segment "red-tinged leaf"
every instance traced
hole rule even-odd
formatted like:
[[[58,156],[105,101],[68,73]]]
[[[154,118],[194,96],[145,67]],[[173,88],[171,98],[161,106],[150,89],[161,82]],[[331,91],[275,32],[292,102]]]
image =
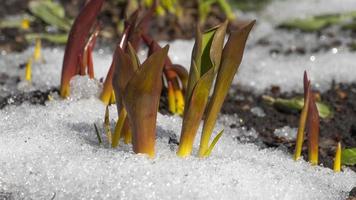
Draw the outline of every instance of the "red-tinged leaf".
[[[116,70],[114,68],[116,64],[117,50],[118,48],[125,49],[126,47],[128,36],[129,33],[132,27],[132,26],[128,24],[122,36],[120,41],[117,45],[113,58],[111,65],[107,74],[106,78],[104,82],[103,90],[100,96],[100,98],[106,105],[110,103],[110,101],[113,89],[112,83],[114,70]]]
[[[188,71],[183,66],[176,64],[174,64],[170,66],[173,68],[173,69],[178,75],[181,81],[183,86],[183,90],[185,91],[187,86],[188,80]]]
[[[92,52],[92,48],[90,45],[88,48],[87,54],[87,58],[88,72],[90,79],[93,79],[94,77],[94,70],[93,61]]]
[[[122,106],[122,96],[129,80],[131,79],[135,72],[135,68],[131,59],[129,55],[127,54],[119,47],[117,50],[116,54],[116,58],[114,70],[113,80],[112,84],[115,92],[116,102],[118,109],[118,113],[120,113]]]
[[[157,116],[158,108],[162,86],[162,82],[161,78],[164,64],[168,50],[168,45],[161,50],[151,55],[135,73],[126,86],[123,96],[123,102],[127,112],[132,132],[132,140],[134,152],[147,154],[151,157],[153,157],[155,153],[156,120]]]
[[[129,40],[136,51],[138,51],[139,45],[140,47],[142,37],[141,36],[148,33],[149,25],[150,22],[154,13],[154,9],[152,8],[151,7],[148,11],[144,12],[143,16],[138,20],[137,24],[134,29],[132,34],[129,35]]]
[[[85,69],[86,67],[84,62],[83,64],[83,56],[84,55],[80,54],[78,56],[78,65],[77,63],[78,70],[77,74],[81,75],[82,76],[86,75]]]
[[[308,92],[308,90],[310,83],[310,79],[309,81],[307,73],[308,72],[304,71],[303,81],[304,95],[304,101],[306,101],[306,97]]]
[[[308,111],[307,124],[308,145],[308,153],[309,161],[312,165],[316,165],[318,164],[318,160],[319,140],[319,122],[320,124],[319,113],[316,104],[314,94],[309,89],[309,94],[310,98]]]
[[[77,70],[77,65],[78,55],[80,54],[84,47],[86,39],[92,27],[96,20],[96,18],[103,4],[104,0],[90,0],[84,7],[76,18],[69,34],[68,41],[66,47],[63,61],[61,82],[60,95],[63,97],[67,97],[70,92],[69,83],[71,78],[76,74]]]

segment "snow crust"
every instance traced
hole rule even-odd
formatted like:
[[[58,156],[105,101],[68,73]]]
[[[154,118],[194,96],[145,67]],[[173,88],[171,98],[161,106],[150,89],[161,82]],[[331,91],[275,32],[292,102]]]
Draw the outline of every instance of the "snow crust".
[[[178,158],[175,153],[178,146],[168,143],[169,138],[175,137],[179,139],[181,118],[158,115],[158,124],[156,149],[157,155],[152,160],[142,155],[137,155],[132,152],[130,145],[123,145],[117,149],[112,149],[105,145],[99,145],[94,129],[93,122],[99,126],[99,131],[106,142],[102,126],[105,107],[95,96],[81,96],[75,93],[77,99],[61,100],[56,97],[45,106],[34,106],[24,104],[20,106],[10,106],[1,111],[0,136],[0,191],[11,193],[15,199],[50,199],[54,196],[58,199],[216,199],[345,199],[350,191],[356,184],[356,174],[348,169],[341,173],[335,173],[329,169],[321,167],[313,167],[303,161],[294,162],[289,154],[278,150],[267,149],[261,150],[253,144],[242,144],[235,139],[243,130],[226,128],[223,136],[210,157],[206,159],[200,159],[194,156],[184,159]],[[110,112],[113,127],[117,115],[115,106],[110,106]],[[73,86],[83,88],[88,87],[83,80],[75,79]],[[220,122],[216,129],[220,131],[223,127]],[[224,118],[224,125],[232,119]],[[196,142],[194,152],[198,150]]]

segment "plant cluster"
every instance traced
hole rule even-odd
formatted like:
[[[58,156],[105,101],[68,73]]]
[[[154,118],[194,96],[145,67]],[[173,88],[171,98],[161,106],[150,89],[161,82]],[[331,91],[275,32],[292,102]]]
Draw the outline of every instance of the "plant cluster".
[[[228,21],[203,33],[198,29],[192,56],[191,66],[189,74],[183,67],[173,64],[167,55],[169,46],[162,47],[147,34],[148,24],[156,7],[155,3],[149,10],[140,13],[140,8],[131,14],[125,22],[124,31],[114,53],[113,60],[104,83],[104,87],[100,97],[103,102],[107,105],[115,102],[118,110],[118,118],[114,132],[111,133],[107,108],[104,122],[108,140],[113,148],[117,147],[121,138],[125,138],[126,143],[132,141],[133,149],[135,153],[143,153],[153,157],[155,153],[156,121],[160,97],[163,85],[168,89],[169,110],[173,113],[183,115],[183,120],[181,137],[177,155],[184,157],[190,155],[197,130],[205,112],[206,115],[204,121],[203,130],[199,153],[200,157],[208,156],[222,134],[221,131],[209,146],[210,139],[217,117],[229,88],[241,62],[247,37],[255,22],[249,23],[237,31],[232,31],[225,45],[224,42]],[[60,95],[65,98],[70,95],[69,81],[75,75],[84,75],[88,73],[90,78],[94,77],[91,53],[99,30],[99,24],[96,19],[104,0],[92,0],[87,3],[73,23],[68,40],[63,61]],[[148,57],[142,64],[138,58],[137,52],[142,42],[149,47]],[[209,95],[212,88],[214,89],[210,99]]]
[[[306,72],[304,72],[303,82],[304,86],[304,101],[303,106],[300,117],[294,154],[294,160],[300,160],[302,152],[305,132],[307,136],[308,146],[308,159],[311,165],[318,165],[319,157],[319,139],[320,119],[318,115],[322,113],[317,109],[326,109],[322,106],[317,106],[316,99],[316,94],[312,91],[311,87],[311,83],[308,77]],[[334,172],[341,172],[341,164],[348,165],[356,165],[356,152],[354,148],[346,149],[342,150],[342,146],[340,140],[336,146],[333,168]]]

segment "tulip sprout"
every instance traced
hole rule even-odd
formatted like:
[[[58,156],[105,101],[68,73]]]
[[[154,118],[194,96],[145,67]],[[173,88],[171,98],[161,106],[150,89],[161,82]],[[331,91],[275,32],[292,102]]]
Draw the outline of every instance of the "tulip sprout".
[[[203,34],[198,31],[196,42],[192,54],[192,65],[190,71],[188,84],[186,94],[186,107],[184,113],[182,129],[179,148],[177,154],[178,156],[185,157],[191,154],[194,139],[204,112],[206,112],[206,116],[204,120],[203,130],[199,152],[199,157],[205,157],[209,155],[212,149],[222,134],[222,130],[209,146],[210,138],[217,119],[218,114],[220,110],[229,88],[241,62],[246,41],[255,21],[253,21],[243,27],[238,31],[232,32],[224,48],[223,43],[227,26],[227,22],[218,27],[214,28]],[[210,101],[208,103],[208,97],[216,75],[217,77],[215,82],[214,91]]]
[[[319,137],[319,113],[315,101],[315,97],[311,89],[311,85],[306,72],[304,72],[304,97],[305,101],[300,118],[297,136],[297,140],[295,148],[294,160],[298,160],[301,155],[304,138],[304,132],[305,128],[308,138],[308,158],[309,162],[313,165],[318,165],[318,159]]]
[[[340,172],[341,170],[341,142],[338,142],[337,145],[335,156],[334,160],[334,164],[333,168],[334,172]]]

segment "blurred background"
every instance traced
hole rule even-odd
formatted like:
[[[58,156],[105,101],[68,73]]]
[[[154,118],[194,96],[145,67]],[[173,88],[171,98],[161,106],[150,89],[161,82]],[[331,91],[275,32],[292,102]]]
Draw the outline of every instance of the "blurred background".
[[[44,45],[63,45],[66,41],[66,37],[74,18],[77,16],[80,10],[87,1],[84,0],[3,0],[0,6],[0,49],[8,52],[24,50],[34,39],[38,37],[42,38]],[[150,34],[157,40],[191,39],[196,29],[197,25],[207,28],[211,27],[227,19],[231,21],[232,26],[238,26],[240,22],[236,13],[248,11],[257,11],[267,5],[270,0],[163,0],[157,0],[158,6],[155,12],[155,16],[150,25]],[[100,14],[99,19],[101,24],[100,43],[110,43],[118,39],[123,29],[123,19],[139,7],[147,9],[152,6],[154,0],[107,0],[104,5]]]

